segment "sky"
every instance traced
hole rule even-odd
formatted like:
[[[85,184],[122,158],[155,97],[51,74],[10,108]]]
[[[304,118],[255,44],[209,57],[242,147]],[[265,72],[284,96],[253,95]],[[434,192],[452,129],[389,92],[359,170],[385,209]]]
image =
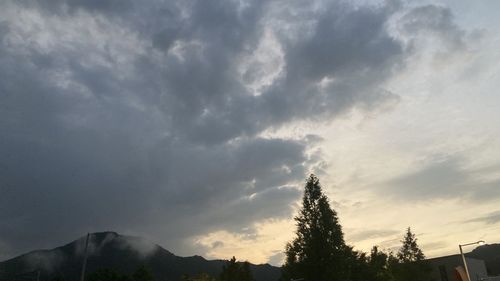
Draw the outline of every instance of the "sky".
[[[500,7],[499,1],[370,1],[226,0],[214,1],[48,0],[5,0],[0,5],[0,261],[35,249],[56,247],[94,231],[111,230],[148,239],[181,256],[202,255],[207,258],[229,258],[281,265],[285,244],[294,237],[294,218],[299,207],[305,180],[310,173],[316,174],[339,217],[347,243],[358,250],[369,251],[374,244],[388,251],[397,249],[406,228],[410,225],[427,257],[458,253],[458,244],[481,240],[491,243],[500,242],[500,94],[500,23],[496,14]]]

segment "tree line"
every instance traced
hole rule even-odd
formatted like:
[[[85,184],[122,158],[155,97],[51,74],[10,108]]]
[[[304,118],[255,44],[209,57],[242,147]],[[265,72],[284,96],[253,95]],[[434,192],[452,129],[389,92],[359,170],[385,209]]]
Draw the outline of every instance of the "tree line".
[[[250,270],[250,264],[247,262],[237,262],[235,257],[225,263],[220,274],[217,278],[205,273],[198,274],[193,276],[185,275],[181,277],[180,281],[251,281],[255,281]],[[85,281],[156,281],[150,269],[143,265],[138,268],[131,274],[125,274],[109,268],[98,269],[85,278]],[[62,276],[57,276],[51,280],[54,281],[66,281]]]
[[[204,273],[197,275],[191,277],[186,275],[180,281],[234,281],[238,280],[239,281],[255,281],[250,270],[250,264],[247,262],[237,262],[235,256],[230,260],[223,266],[222,271],[219,276],[219,278],[216,278]]]
[[[315,175],[311,175],[306,182],[301,209],[295,219],[297,227],[295,239],[286,245],[286,259],[282,269],[281,281],[297,280],[310,281],[430,281],[430,267],[425,261],[425,256],[417,243],[417,239],[409,227],[402,241],[402,246],[396,254],[383,252],[375,245],[369,254],[355,250],[345,243],[343,232],[336,213],[330,206],[327,196],[323,194],[319,180]]]

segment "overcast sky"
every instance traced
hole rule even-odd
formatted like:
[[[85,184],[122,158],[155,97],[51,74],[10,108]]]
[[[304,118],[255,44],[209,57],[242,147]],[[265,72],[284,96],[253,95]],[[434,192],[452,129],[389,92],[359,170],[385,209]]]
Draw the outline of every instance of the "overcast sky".
[[[50,248],[64,244],[89,232],[108,230],[145,237],[179,255],[202,255],[208,258],[236,258],[257,263],[281,264],[285,243],[293,238],[295,216],[307,174],[316,173],[338,214],[348,243],[367,252],[374,244],[388,250],[397,247],[406,227],[412,226],[427,257],[457,253],[458,244],[483,239],[490,243],[500,242],[500,76],[500,23],[497,18],[499,1],[361,1],[230,0],[226,1],[39,0],[8,0],[0,2],[0,261],[38,248]]]

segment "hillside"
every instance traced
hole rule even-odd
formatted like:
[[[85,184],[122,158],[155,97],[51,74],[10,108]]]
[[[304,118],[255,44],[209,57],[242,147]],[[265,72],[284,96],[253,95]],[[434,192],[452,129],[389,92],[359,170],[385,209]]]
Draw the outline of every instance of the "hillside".
[[[204,272],[214,276],[219,274],[225,261],[221,260],[207,260],[200,256],[184,257],[177,256],[157,245],[149,242],[141,238],[121,235],[114,232],[100,232],[91,235],[92,239],[89,245],[89,254],[87,266],[87,273],[92,272],[100,268],[111,268],[124,273],[130,273],[143,264],[149,267],[158,281],[178,281],[183,274],[196,274]],[[81,268],[85,242],[85,238],[83,237],[66,245],[50,250],[40,250],[31,252],[0,263],[0,280],[36,280],[36,271],[40,271],[40,281],[49,280],[57,275],[62,275],[67,280],[78,280]],[[251,269],[256,281],[277,281],[280,276],[280,269],[270,265],[252,265]]]
[[[484,245],[478,247],[471,252],[467,254],[467,256],[484,260],[488,271],[488,274],[492,276],[500,275],[500,244],[490,244]]]

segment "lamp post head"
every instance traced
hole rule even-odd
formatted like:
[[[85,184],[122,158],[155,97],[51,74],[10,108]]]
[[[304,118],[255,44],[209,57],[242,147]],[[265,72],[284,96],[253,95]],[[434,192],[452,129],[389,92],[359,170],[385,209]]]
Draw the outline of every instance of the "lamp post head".
[[[459,245],[460,247],[465,246],[477,244],[481,245],[485,244],[485,241],[481,240],[480,241],[472,242],[473,243],[461,244]]]
[[[466,259],[463,252],[462,247],[463,246],[465,246],[477,244],[482,245],[485,243],[483,240],[480,240],[475,242],[464,244],[459,244],[460,253],[462,258],[466,275],[468,280],[471,280],[470,277],[469,271],[467,265]]]

